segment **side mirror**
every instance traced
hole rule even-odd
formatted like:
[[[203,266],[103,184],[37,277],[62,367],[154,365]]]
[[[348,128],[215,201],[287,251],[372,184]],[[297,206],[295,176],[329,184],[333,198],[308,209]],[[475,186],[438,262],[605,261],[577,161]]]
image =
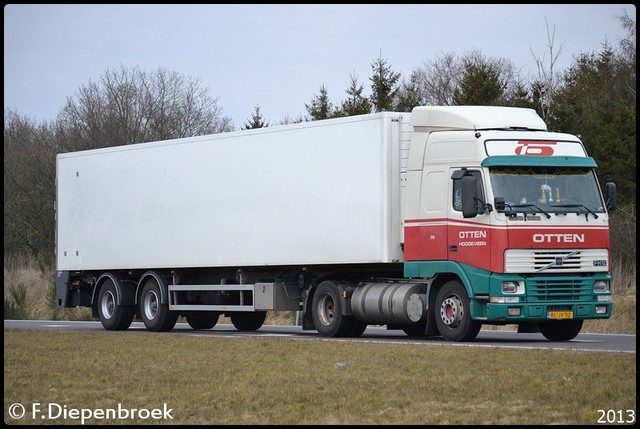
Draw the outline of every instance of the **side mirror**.
[[[504,211],[506,207],[504,197],[495,197],[494,200],[494,206],[497,211]]]
[[[614,182],[609,182],[605,184],[606,198],[606,202],[607,210],[610,211],[614,210],[617,206],[617,195],[616,186]]]
[[[472,218],[477,216],[478,212],[476,201],[477,199],[477,181],[475,177],[470,175],[468,175],[461,178],[461,184],[462,210],[464,218]]]

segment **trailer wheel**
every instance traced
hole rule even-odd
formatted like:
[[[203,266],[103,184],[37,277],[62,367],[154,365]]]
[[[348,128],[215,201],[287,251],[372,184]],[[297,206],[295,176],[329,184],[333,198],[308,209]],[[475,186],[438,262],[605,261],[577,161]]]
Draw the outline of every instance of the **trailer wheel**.
[[[230,314],[231,321],[235,328],[239,331],[254,331],[259,329],[263,324],[266,318],[266,311],[258,311],[256,312],[235,312]]]
[[[187,322],[192,329],[197,330],[206,330],[211,329],[217,324],[219,317],[219,312],[190,312],[192,313],[187,313],[186,318]]]
[[[576,337],[582,328],[583,320],[552,320],[539,323],[539,330],[548,340],[555,341],[567,341]]]
[[[312,314],[314,326],[321,336],[328,337],[360,336],[364,330],[360,324],[361,322],[353,316],[344,316],[342,310],[343,301],[340,295],[340,291],[337,284],[331,281],[324,281],[318,285],[313,297]],[[361,328],[362,332],[358,332]]]
[[[122,306],[117,304],[117,293],[115,285],[111,279],[106,279],[99,292],[97,309],[100,320],[104,328],[108,330],[120,331],[128,329],[132,322],[135,312],[135,306]]]
[[[438,313],[435,318],[438,329],[441,335],[448,341],[452,341],[461,342],[473,340],[479,332],[481,327],[480,323],[471,319],[469,299],[465,288],[459,281],[453,280],[444,284],[437,295],[435,308]]]
[[[145,282],[140,299],[140,314],[146,328],[151,331],[162,332],[172,330],[176,323],[179,313],[169,311],[168,304],[161,304],[161,298],[160,286],[155,278],[150,278]]]

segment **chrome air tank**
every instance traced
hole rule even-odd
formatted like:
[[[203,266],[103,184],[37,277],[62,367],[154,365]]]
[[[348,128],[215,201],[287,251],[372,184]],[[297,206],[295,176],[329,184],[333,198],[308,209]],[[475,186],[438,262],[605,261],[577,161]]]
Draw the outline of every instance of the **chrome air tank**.
[[[422,321],[426,315],[425,307],[426,293],[426,285],[411,283],[366,283],[356,288],[351,297],[351,307],[354,315],[360,320],[369,324],[377,324],[410,325]]]

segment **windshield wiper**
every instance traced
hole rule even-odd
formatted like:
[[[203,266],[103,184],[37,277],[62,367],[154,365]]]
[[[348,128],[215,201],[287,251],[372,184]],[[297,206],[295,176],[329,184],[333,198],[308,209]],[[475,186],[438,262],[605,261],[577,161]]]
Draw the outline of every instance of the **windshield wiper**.
[[[558,204],[556,205],[550,205],[550,207],[554,207],[573,208],[582,208],[586,210],[586,212],[581,212],[585,214],[586,221],[587,219],[588,221],[588,214],[592,214],[596,220],[597,218],[598,220],[598,215],[587,207],[582,204]]]
[[[513,205],[505,204],[513,210],[515,208],[536,208],[539,213],[543,213],[548,219],[552,216],[551,215],[536,205],[534,204],[528,203],[530,204],[521,204]],[[525,220],[526,218],[526,214],[529,212],[525,212],[523,211],[522,212],[525,216]]]

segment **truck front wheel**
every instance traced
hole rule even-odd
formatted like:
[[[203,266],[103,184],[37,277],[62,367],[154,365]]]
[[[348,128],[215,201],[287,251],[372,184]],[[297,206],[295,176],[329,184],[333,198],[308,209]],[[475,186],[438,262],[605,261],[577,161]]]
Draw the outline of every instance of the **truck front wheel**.
[[[444,284],[438,293],[436,299],[435,311],[439,312],[435,316],[437,328],[446,341],[450,341],[463,342],[475,339],[481,328],[481,324],[477,321],[471,320],[469,299],[465,287],[458,281],[453,280]]]
[[[169,311],[168,304],[161,304],[161,293],[159,283],[153,278],[149,278],[145,283],[140,298],[140,314],[146,328],[151,331],[162,332],[171,330],[175,326],[179,313]]]
[[[549,321],[546,321],[539,323],[539,330],[548,340],[555,341],[567,341],[576,337],[582,328],[583,320],[553,320]]]
[[[117,293],[115,285],[111,279],[106,279],[99,292],[97,309],[100,320],[104,328],[108,330],[120,331],[128,329],[132,322],[135,311],[135,306],[123,306],[117,304]]]

